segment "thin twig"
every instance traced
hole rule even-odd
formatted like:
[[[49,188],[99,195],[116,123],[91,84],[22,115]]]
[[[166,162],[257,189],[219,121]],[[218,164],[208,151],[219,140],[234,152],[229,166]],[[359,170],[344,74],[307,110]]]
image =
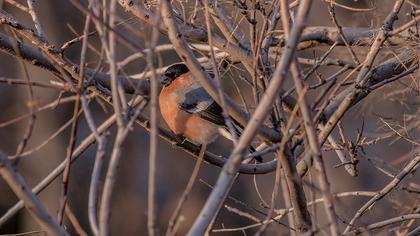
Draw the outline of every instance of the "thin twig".
[[[65,213],[69,220],[73,226],[78,235],[83,236],[88,236],[88,235],[81,225],[79,221],[73,211],[70,207],[69,204],[67,204],[65,209]]]
[[[288,132],[291,128],[296,118],[299,106],[295,106],[289,118],[286,126],[283,130],[283,138],[280,144],[279,150],[277,154],[277,165],[275,179],[275,183],[271,197],[270,208],[268,213],[261,228],[257,231],[256,235],[261,235],[265,231],[269,221],[272,217],[275,209],[275,204],[280,186],[281,167],[283,169],[287,184],[289,194],[289,198],[295,210],[294,212],[295,218],[293,228],[300,232],[306,232],[311,224],[309,214],[306,208],[306,200],[303,192],[303,188],[299,177],[296,172],[296,167],[291,153],[288,153],[288,144],[291,138]],[[299,96],[298,103],[302,100],[304,96]],[[296,229],[296,222],[298,225],[298,229]]]
[[[174,227],[180,219],[180,217],[179,216],[183,206],[188,197],[196,179],[199,173],[199,172],[206,148],[206,144],[203,144],[202,148],[201,149],[199,157],[196,162],[186,187],[180,199],[179,200],[177,205],[170,219],[167,231],[165,235],[168,236],[177,234],[174,228]]]
[[[158,148],[158,89],[159,89],[157,73],[156,72],[156,64],[155,49],[157,45],[159,37],[159,30],[158,25],[153,26],[152,34],[150,40],[150,44],[149,49],[147,53],[147,64],[151,74],[150,82],[151,86],[150,101],[150,120],[151,124],[150,135],[149,157],[148,180],[148,199],[147,222],[148,232],[150,236],[159,235],[158,220],[157,202],[156,193],[157,192],[156,185],[157,156]],[[156,16],[159,18],[157,22],[160,22],[160,13]]]
[[[69,235],[48,212],[47,210],[41,202],[30,190],[23,178],[18,172],[6,155],[0,152],[0,174],[5,181],[10,187],[27,208],[30,213],[41,226],[46,233],[50,235],[56,235],[65,236]]]
[[[63,185],[63,189],[61,203],[58,213],[58,220],[60,224],[62,224],[64,215],[65,208],[67,204],[68,198],[68,190],[70,175],[71,160],[76,142],[77,137],[78,119],[78,114],[81,108],[81,104],[80,97],[83,90],[84,83],[85,79],[85,66],[87,46],[88,38],[87,33],[89,29],[91,19],[88,15],[85,20],[84,33],[85,37],[83,41],[81,53],[80,70],[78,85],[79,91],[77,95],[76,100],[74,105],[72,126],[71,131],[69,143],[67,147],[66,158],[67,162],[66,167],[63,174],[63,179],[62,183]]]
[[[353,231],[347,233],[344,235],[355,235],[360,234],[373,230],[387,226],[393,224],[398,223],[409,220],[415,220],[420,219],[420,214],[409,214],[405,215],[402,215],[397,217],[391,218],[390,218],[386,220],[374,223],[364,227],[361,227]],[[406,235],[410,235],[410,233]]]
[[[38,34],[38,35],[41,39],[45,40],[44,30],[43,29],[40,22],[39,17],[36,12],[35,9],[35,0],[27,0],[28,7],[29,13],[31,16]]]
[[[393,180],[382,189],[372,198],[359,209],[355,215],[354,215],[346,228],[343,233],[344,234],[348,233],[355,224],[356,220],[361,217],[366,210],[372,207],[375,203],[381,199],[395,188],[410,172],[414,170],[420,161],[420,154],[418,149],[417,152],[412,160],[397,174]]]
[[[287,214],[293,212],[294,208],[287,208],[283,209],[277,209],[275,210],[278,215],[270,220],[269,222],[261,222],[241,227],[233,228],[217,229],[213,229],[212,232],[232,232],[239,231],[247,229],[255,228],[261,226],[262,224],[266,224],[273,223],[281,219]],[[334,197],[339,198],[343,197],[360,196],[370,197],[374,196],[377,192],[357,191],[353,191],[355,192],[348,192],[338,193],[334,195]],[[321,203],[325,200],[323,198],[319,198],[314,200],[307,203],[308,206],[316,206],[316,204]]]
[[[42,191],[49,185],[57,178],[59,177],[64,170],[67,163],[65,159],[40,182],[32,189],[33,194],[38,194]],[[73,152],[72,161],[73,162],[89,147],[94,143],[95,139],[94,134],[91,134],[85,138]],[[17,213],[24,207],[24,202],[21,200],[8,210],[0,219],[0,226],[4,225],[8,221]],[[101,134],[107,130],[116,122],[116,118],[114,114],[101,124],[97,129],[99,134]]]
[[[29,12],[29,9],[25,6],[13,0],[6,0],[4,1],[8,3],[13,6],[14,6],[19,9],[25,12]]]
[[[28,99],[27,103],[28,109],[29,107],[30,118],[28,122],[27,128],[22,139],[17,148],[15,156],[18,157],[24,150],[32,134],[35,124],[36,119],[36,115],[35,111],[36,109],[37,103],[34,97],[34,92],[32,86],[30,76],[27,67],[25,63],[22,59],[18,59],[22,67],[27,86]],[[13,48],[17,56],[21,58],[21,54],[20,50],[18,46],[18,37],[15,32],[15,31],[12,30],[15,39],[12,43]]]

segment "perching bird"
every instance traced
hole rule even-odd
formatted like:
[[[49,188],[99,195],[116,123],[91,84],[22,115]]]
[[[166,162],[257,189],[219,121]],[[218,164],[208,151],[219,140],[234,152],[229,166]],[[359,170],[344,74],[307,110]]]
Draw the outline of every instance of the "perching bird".
[[[223,110],[219,105],[194,78],[186,65],[182,63],[170,65],[160,78],[160,82],[163,87],[159,96],[159,104],[162,116],[169,127],[175,134],[186,137],[189,140],[197,144],[210,144],[221,134],[229,139],[230,133],[222,114]],[[231,117],[235,131],[239,135],[243,127]],[[262,157],[255,157],[256,160],[262,162]],[[255,152],[254,148],[250,146],[249,151]]]

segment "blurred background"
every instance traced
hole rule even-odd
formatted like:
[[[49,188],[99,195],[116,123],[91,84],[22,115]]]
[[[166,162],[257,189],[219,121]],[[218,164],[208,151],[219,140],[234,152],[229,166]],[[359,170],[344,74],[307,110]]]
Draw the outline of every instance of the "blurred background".
[[[123,155],[117,179],[117,187],[114,195],[111,220],[113,235],[145,235],[147,231],[146,221],[147,201],[147,185],[149,146],[149,133],[139,126],[135,126],[123,146]],[[391,122],[392,126],[402,130],[409,119],[419,119],[419,76],[414,74],[377,90],[347,113],[342,122],[346,138],[355,141],[363,122],[366,137],[373,138],[393,132],[381,119]],[[334,151],[325,151],[324,156],[333,192],[362,191],[376,191],[381,189],[392,179],[379,170],[379,166],[395,174],[410,160],[412,151],[417,145],[404,139],[393,136],[366,147],[359,157],[359,176],[351,177],[342,168],[333,168],[339,161]],[[196,158],[163,140],[159,140],[158,156],[157,185],[159,227],[163,233],[192,172]],[[0,150],[9,155],[13,155],[26,130],[28,118],[9,124],[4,123],[29,112],[26,87],[0,83]],[[82,34],[85,16],[67,0],[41,0],[36,5],[47,38],[58,47],[77,36],[72,31]],[[70,135],[70,126],[40,149],[22,158],[17,167],[29,185],[34,186],[64,160]],[[262,220],[266,217],[259,212],[267,212],[260,202],[270,202],[274,180],[274,173],[256,176],[240,175],[229,195],[244,204],[228,199],[225,204],[249,213]],[[90,235],[87,213],[88,191],[97,146],[93,145],[71,166],[69,206],[86,232]],[[420,179],[418,171],[406,178],[400,186],[384,199],[379,202],[359,220],[359,224],[368,224],[409,212],[420,205],[419,192],[408,192],[403,186],[420,186]],[[337,1],[355,8],[377,8],[368,12],[355,12],[336,7],[336,16],[341,26],[378,28],[392,7],[394,0]],[[220,172],[218,167],[203,163],[197,180],[182,212],[184,219],[178,232],[182,236],[191,225],[205,201]],[[26,150],[30,150],[38,146],[72,118],[73,103],[69,102],[36,114],[36,124]],[[41,229],[24,208],[12,219],[0,228],[1,234],[34,231]],[[340,222],[348,222],[360,206],[367,201],[367,197],[343,197],[335,200]],[[57,214],[61,189],[61,175],[38,196],[53,216]],[[152,27],[134,20],[130,20],[118,29],[145,47]],[[223,207],[213,228],[234,228],[248,225],[254,222]],[[0,52],[0,77],[24,78],[22,67],[18,60]],[[333,26],[324,1],[314,1],[308,23],[312,26]],[[0,178],[0,215],[4,214],[18,200],[6,184]],[[53,89],[34,87],[36,101],[40,106],[52,102],[61,94]],[[90,103],[95,119],[98,125],[112,114],[112,107],[101,104],[94,100]],[[289,235],[287,216],[280,221],[269,225],[266,235]],[[53,74],[27,64],[31,80],[47,82],[54,79]],[[1,0],[3,9],[31,27],[32,21],[29,15]],[[230,153],[232,144],[222,139],[208,147],[212,152],[226,156]],[[125,67],[125,74],[140,74],[146,67],[145,60],[138,60]],[[74,62],[79,63],[81,44],[77,43],[65,51],[65,55]],[[77,144],[91,132],[81,114],[77,135]],[[160,56],[163,66],[180,61],[174,51],[164,51]],[[329,47],[323,46],[300,52],[300,56],[308,58],[322,55]],[[311,210],[320,227],[325,227],[323,205],[318,205]],[[119,44],[117,58],[121,61],[135,52]],[[224,90],[235,99],[239,99],[230,80],[226,79],[223,83]],[[420,139],[419,125],[403,134],[418,143]],[[333,51],[333,57],[351,60],[346,49],[342,47]],[[240,235],[253,234],[258,227],[235,232],[213,233],[223,235]],[[89,49],[88,58],[89,67],[94,68],[98,61],[98,56]],[[400,23],[409,20],[410,5],[406,4],[400,16]],[[111,150],[116,131],[112,127],[107,138],[107,151]],[[318,70],[325,77],[334,73],[338,68],[331,67]],[[89,38],[89,42],[95,47],[100,48],[100,43],[96,35]],[[133,17],[119,8],[118,13],[121,20]],[[188,12],[196,1],[186,0],[182,2]],[[355,48],[359,58],[364,58],[367,48]],[[76,233],[66,217],[65,224],[72,234]],[[169,42],[166,36],[161,33],[160,44],[165,44]],[[281,195],[276,207],[285,208]],[[239,76],[240,70],[232,69],[231,77]],[[375,232],[385,235],[393,233],[389,229]],[[252,91],[238,80],[238,84],[245,91]],[[137,35],[127,29],[126,24],[137,30]],[[1,31],[9,35],[9,30],[1,25]],[[289,79],[285,86],[290,88],[293,84]],[[308,199],[312,191],[306,186]],[[267,155],[264,159],[269,160],[274,156]],[[316,97],[316,92],[311,92],[310,96]],[[420,225],[418,220],[411,227]],[[166,127],[162,119],[159,125]],[[386,56],[381,54],[378,61]],[[62,96],[72,96],[69,92]],[[107,152],[107,161],[111,152]],[[16,1],[23,4],[27,1]],[[309,181],[309,175],[304,181]]]

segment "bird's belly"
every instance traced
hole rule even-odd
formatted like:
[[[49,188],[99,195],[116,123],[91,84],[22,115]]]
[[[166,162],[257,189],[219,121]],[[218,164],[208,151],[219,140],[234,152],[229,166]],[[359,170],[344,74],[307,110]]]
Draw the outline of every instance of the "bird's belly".
[[[191,116],[188,120],[186,124],[186,126],[183,135],[193,142],[200,144],[204,144],[205,143],[207,144],[213,142],[217,137],[219,133],[219,131],[217,125],[211,123],[197,116]]]
[[[179,109],[179,108],[174,101],[177,101],[177,97],[175,93],[172,93],[164,88],[161,93],[159,99],[159,103],[162,116],[170,129],[176,134],[184,136],[194,143],[199,144],[210,143],[214,141],[219,133],[218,126],[195,115],[186,112]]]

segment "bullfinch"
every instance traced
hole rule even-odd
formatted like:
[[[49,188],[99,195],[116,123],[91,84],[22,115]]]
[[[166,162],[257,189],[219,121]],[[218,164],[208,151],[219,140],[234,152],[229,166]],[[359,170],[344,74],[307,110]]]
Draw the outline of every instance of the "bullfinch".
[[[194,143],[199,144],[210,144],[220,135],[231,139],[231,135],[223,117],[223,111],[219,104],[213,99],[192,75],[187,66],[182,63],[177,63],[168,67],[160,78],[160,82],[163,87],[159,96],[159,104],[161,113],[164,120],[172,132],[179,136],[183,136]],[[239,136],[243,127],[231,117],[236,134]],[[262,158],[258,156],[254,158],[261,163]],[[252,145],[249,149],[252,152],[256,152]]]

